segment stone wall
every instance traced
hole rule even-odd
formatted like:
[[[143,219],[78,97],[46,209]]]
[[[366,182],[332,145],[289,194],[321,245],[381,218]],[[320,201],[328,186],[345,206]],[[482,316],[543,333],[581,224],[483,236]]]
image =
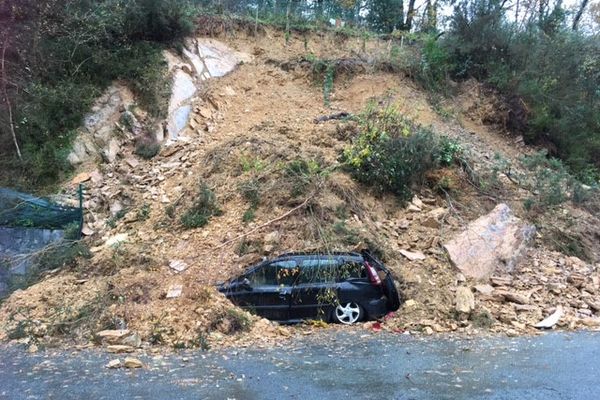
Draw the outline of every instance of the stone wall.
[[[56,230],[29,228],[16,228],[0,227],[0,296],[5,295],[8,289],[9,283],[11,279],[14,275],[26,275],[32,264],[31,258],[27,256],[46,247],[50,244],[64,239],[64,230]]]

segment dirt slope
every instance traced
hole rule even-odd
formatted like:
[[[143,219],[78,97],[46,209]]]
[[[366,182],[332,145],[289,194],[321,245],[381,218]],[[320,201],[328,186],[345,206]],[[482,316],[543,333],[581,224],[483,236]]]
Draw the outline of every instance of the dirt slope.
[[[333,34],[294,36],[287,46],[282,32],[269,30],[255,38],[239,32],[219,38],[231,47],[254,55],[254,62],[244,64],[228,76],[210,82],[194,110],[191,124],[180,141],[165,147],[154,160],[132,163],[128,153],[114,165],[99,167],[100,179],[88,182],[89,219],[110,221],[105,230],[88,238],[94,256],[72,268],[55,271],[27,290],[15,292],[0,308],[0,337],[45,342],[67,338],[87,344],[98,330],[125,327],[138,333],[144,342],[182,346],[202,346],[241,342],[273,342],[282,337],[309,332],[313,327],[283,328],[237,310],[211,286],[241,272],[247,264],[263,256],[289,251],[319,249],[351,250],[366,246],[379,248],[403,289],[407,301],[404,307],[385,321],[382,328],[391,330],[476,332],[480,328],[515,333],[534,332],[530,326],[559,303],[569,310],[562,327],[582,326],[585,315],[577,312],[599,302],[598,266],[553,252],[540,242],[524,262],[511,288],[528,293],[532,303],[528,311],[516,310],[513,303],[477,293],[476,320],[461,320],[454,312],[454,291],[462,279],[447,260],[440,245],[473,219],[491,210],[498,201],[507,201],[520,216],[523,211],[516,187],[507,198],[495,198],[479,193],[458,177],[456,195],[451,201],[425,188],[418,194],[423,211],[411,213],[392,196],[376,197],[338,168],[338,157],[353,133],[346,122],[330,121],[315,125],[314,118],[342,111],[359,114],[369,101],[395,105],[403,114],[461,141],[480,165],[491,165],[495,152],[513,160],[530,150],[472,116],[480,101],[469,86],[444,106],[458,118],[444,118],[429,103],[426,95],[409,79],[396,74],[365,70],[353,76],[337,76],[329,107],[324,106],[323,91],[298,60],[310,53],[328,59],[384,55],[388,43],[340,37]],[[213,217],[204,228],[184,230],[179,219],[197,196],[201,181],[215,193],[222,215]],[[257,189],[258,197],[253,221],[242,222],[250,203],[243,193],[248,184]],[[289,177],[289,164],[301,159],[316,167],[306,177]],[[578,218],[598,227],[597,219],[585,211],[564,208],[564,215],[578,213]],[[425,260],[409,261],[399,254],[401,249],[424,252]],[[120,219],[110,218],[110,206],[119,201],[128,212]],[[182,295],[173,299],[164,297],[173,285],[182,285]],[[183,261],[188,267],[179,274],[168,266],[171,261]],[[585,284],[572,283],[572,273],[584,274]],[[121,238],[119,245],[105,246],[107,239]],[[423,224],[435,214],[440,224]]]

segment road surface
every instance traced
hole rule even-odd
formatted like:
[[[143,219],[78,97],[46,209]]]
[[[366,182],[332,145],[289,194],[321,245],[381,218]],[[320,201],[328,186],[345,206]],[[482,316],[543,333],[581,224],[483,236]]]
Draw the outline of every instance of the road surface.
[[[600,399],[600,333],[550,333],[539,337],[458,339],[443,337],[416,338],[382,333],[371,335],[359,330],[342,333],[322,332],[269,350],[247,349],[231,349],[205,352],[197,351],[182,351],[165,355],[142,353],[136,355],[147,367],[139,370],[109,369],[103,367],[116,356],[96,350],[64,351],[49,350],[30,355],[21,348],[13,346],[0,346],[0,399],[239,399],[421,399]]]

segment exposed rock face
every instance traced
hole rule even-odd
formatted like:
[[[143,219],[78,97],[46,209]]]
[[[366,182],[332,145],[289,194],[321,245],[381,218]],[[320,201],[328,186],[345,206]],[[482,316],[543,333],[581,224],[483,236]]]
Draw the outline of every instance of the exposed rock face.
[[[206,38],[200,38],[194,39],[190,38],[186,40],[183,59],[170,52],[165,52],[165,57],[169,65],[169,69],[173,75],[172,95],[169,104],[167,126],[169,139],[176,139],[188,123],[192,109],[190,105],[202,82],[208,79],[223,76],[234,70],[237,65],[252,60],[249,55],[235,51],[217,40]]]
[[[159,143],[167,139],[176,139],[188,124],[192,109],[192,102],[204,80],[223,76],[232,71],[239,63],[250,61],[251,56],[231,49],[221,42],[206,38],[191,38],[186,41],[186,47],[181,57],[167,50],[164,54],[172,81],[172,90],[168,108],[168,118],[164,123],[159,121],[147,128]],[[67,159],[73,166],[103,160],[108,163],[114,163],[121,151],[123,139],[114,134],[115,130],[119,123],[136,136],[142,133],[143,127],[133,113],[127,110],[136,102],[134,96],[128,88],[119,84],[112,84],[95,103],[90,113],[85,116],[83,125]],[[168,134],[165,139],[165,128]]]
[[[487,215],[479,218],[468,225],[466,230],[444,246],[453,264],[467,277],[483,280],[488,278],[498,269],[508,272],[512,271],[521,258],[535,232],[535,227],[524,223],[513,215],[509,207],[505,204],[499,204]]]
[[[112,84],[101,97],[97,99],[90,113],[85,116],[83,126],[74,142],[72,150],[68,157],[68,161],[74,166],[88,162],[96,162],[100,157],[104,157],[106,161],[113,162],[117,156],[121,143],[113,134],[115,124],[121,119],[121,111],[134,103],[134,96],[128,88],[119,84]]]

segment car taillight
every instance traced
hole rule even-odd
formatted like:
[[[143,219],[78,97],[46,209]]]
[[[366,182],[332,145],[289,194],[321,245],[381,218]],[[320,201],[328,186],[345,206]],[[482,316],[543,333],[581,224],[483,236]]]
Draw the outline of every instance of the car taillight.
[[[370,281],[372,285],[376,286],[380,286],[382,283],[381,279],[379,277],[375,268],[368,263],[370,262],[365,261],[365,264],[368,276]]]

